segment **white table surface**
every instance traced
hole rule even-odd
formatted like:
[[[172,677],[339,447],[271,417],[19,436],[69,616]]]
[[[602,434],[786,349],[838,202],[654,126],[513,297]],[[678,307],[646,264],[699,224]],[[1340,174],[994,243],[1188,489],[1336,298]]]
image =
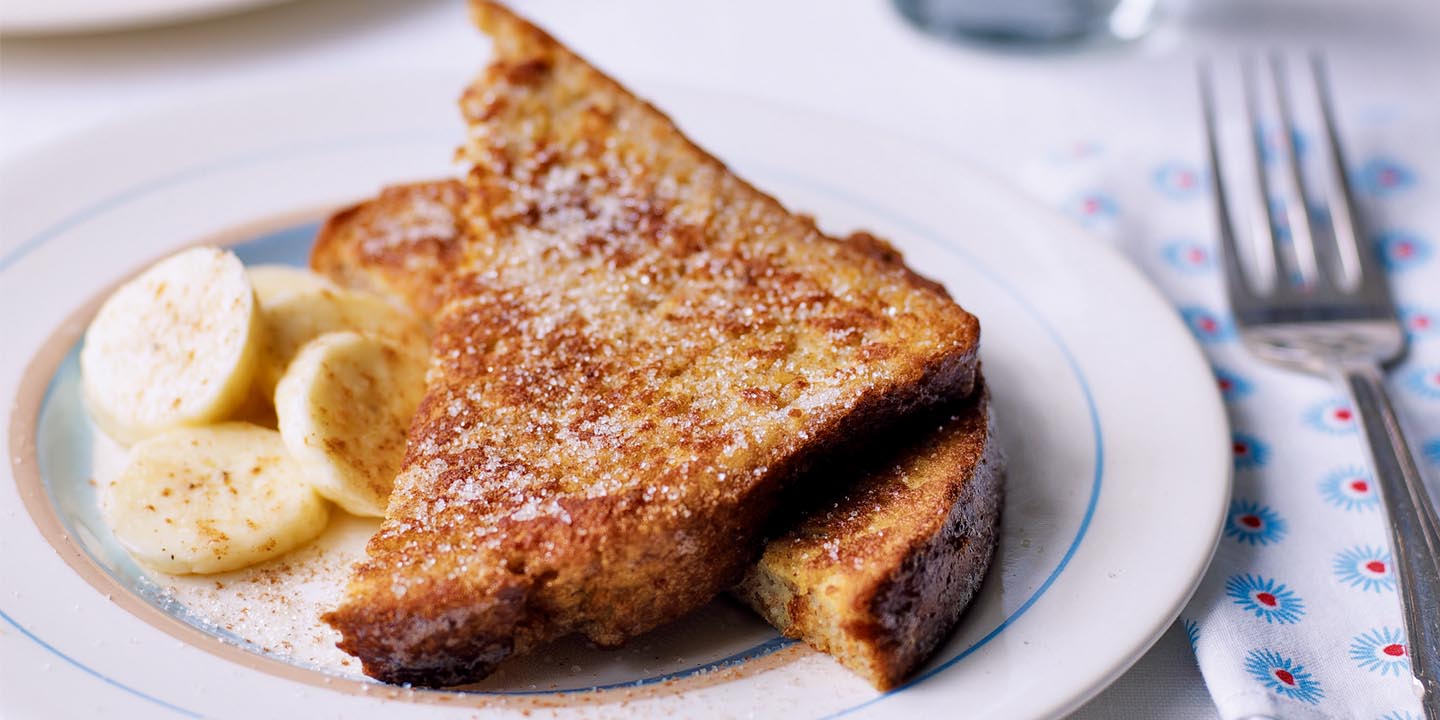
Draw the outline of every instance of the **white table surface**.
[[[1157,30],[1140,42],[1033,55],[952,45],[912,31],[883,0],[729,0],[718,2],[515,0],[515,6],[642,93],[649,83],[683,84],[766,98],[860,121],[958,152],[1023,187],[1031,182],[1029,171],[1047,150],[1090,138],[1187,147],[1198,157],[1199,136],[1190,67],[1198,56],[1230,57],[1247,50],[1324,48],[1341,91],[1436,112],[1440,101],[1440,3],[1391,0],[1203,0],[1171,5]],[[446,0],[299,0],[234,16],[155,29],[78,37],[0,39],[0,162],[116,116],[274,82],[411,67],[455,76],[457,89],[479,65],[486,50],[467,24],[461,2]],[[1074,717],[1215,718],[1183,633],[1173,627],[1135,667]]]

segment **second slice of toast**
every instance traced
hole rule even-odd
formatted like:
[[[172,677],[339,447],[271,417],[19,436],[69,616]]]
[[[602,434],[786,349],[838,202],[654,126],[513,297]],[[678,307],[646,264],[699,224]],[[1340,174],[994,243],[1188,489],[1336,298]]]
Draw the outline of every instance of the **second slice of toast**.
[[[997,542],[1003,491],[1003,457],[995,437],[988,393],[982,388],[969,398],[907,420],[900,428],[865,441],[862,451],[814,472],[835,476],[844,489],[832,496],[808,497],[784,514],[780,532],[766,543],[763,553],[732,592],[788,637],[797,638],[830,655],[882,691],[895,687],[926,661],[948,635],[976,593],[990,565]]]
[[[462,103],[470,126],[462,246],[453,277],[439,297],[427,392],[411,428],[406,457],[380,531],[370,542],[339,606],[325,617],[372,677],[426,686],[476,681],[505,658],[574,631],[611,646],[695,609],[738,580],[755,556],[783,491],[816,459],[917,409],[970,393],[976,377],[979,325],[936,285],[887,260],[885,246],[836,242],[738,178],[686,139],[670,121],[540,31],[494,3],[475,2],[477,21],[495,40],[496,58]]]

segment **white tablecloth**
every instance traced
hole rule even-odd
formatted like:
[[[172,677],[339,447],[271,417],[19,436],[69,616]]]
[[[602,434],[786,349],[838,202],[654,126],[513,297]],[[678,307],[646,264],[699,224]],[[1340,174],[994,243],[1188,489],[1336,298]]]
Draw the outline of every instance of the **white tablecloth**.
[[[1192,76],[1196,57],[1229,58],[1248,50],[1323,48],[1331,59],[1338,91],[1352,113],[1396,105],[1440,115],[1440,4],[1418,0],[1219,0],[1169,4],[1158,29],[1139,43],[1029,54],[951,45],[907,28],[884,0],[729,0],[722,2],[515,0],[516,7],[644,94],[647,83],[685,84],[769,99],[867,122],[887,131],[947,146],[1040,195],[1045,159],[1090,142],[1175,147],[1181,155],[1200,157],[1200,139]],[[421,68],[455,76],[458,88],[485,56],[459,2],[444,0],[301,0],[230,17],[159,29],[83,37],[0,40],[0,161],[114,116],[307,75],[361,74],[381,68]],[[1215,716],[1182,630],[1173,627],[1133,669],[1076,715],[1083,718],[1139,717],[1210,718]]]

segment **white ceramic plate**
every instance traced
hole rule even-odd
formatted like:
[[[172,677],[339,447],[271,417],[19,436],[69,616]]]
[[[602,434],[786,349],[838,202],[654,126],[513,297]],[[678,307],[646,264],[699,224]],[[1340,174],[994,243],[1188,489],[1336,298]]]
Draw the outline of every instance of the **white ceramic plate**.
[[[234,12],[255,7],[283,2],[288,0],[6,0],[0,7],[0,32],[9,35],[39,35],[107,31],[166,24]]]
[[[0,661],[0,708],[7,716],[402,717],[426,714],[468,716],[477,706],[504,713],[761,716],[1036,717],[1071,710],[1125,670],[1174,619],[1209,563],[1228,495],[1229,437],[1211,373],[1176,314],[1129,264],[1061,219],[943,153],[830,119],[738,98],[664,86],[645,89],[699,141],[761,187],[835,231],[865,227],[893,240],[919,271],[943,282],[983,323],[982,354],[1011,468],[996,566],[954,636],[909,684],[882,696],[819,653],[779,638],[755,618],[724,602],[615,654],[566,643],[473,694],[403,691],[309,669],[196,623],[183,602],[163,596],[116,548],[94,510],[88,433],[74,388],[73,350],[95,301],[108,286],[176,247],[208,239],[236,242],[246,260],[302,261],[315,222],[327,208],[371,194],[382,185],[443,175],[461,132],[453,107],[458,88],[430,78],[398,76],[273,92],[119,123],[21,159],[6,169],[0,192],[0,303],[4,316],[0,393],[8,402],[11,462],[0,479]]]

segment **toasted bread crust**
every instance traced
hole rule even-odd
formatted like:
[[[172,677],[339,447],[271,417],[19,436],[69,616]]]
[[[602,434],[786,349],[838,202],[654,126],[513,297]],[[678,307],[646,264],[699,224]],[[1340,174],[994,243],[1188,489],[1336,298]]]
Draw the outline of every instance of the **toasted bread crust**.
[[[475,2],[477,22],[496,39],[497,59],[461,101],[471,126],[463,250],[435,314],[435,344],[427,394],[412,425],[407,456],[381,530],[371,541],[339,607],[324,619],[342,632],[341,648],[360,657],[368,674],[387,681],[442,686],[479,679],[506,656],[574,631],[611,646],[693,610],[736,581],[755,556],[780,491],[817,458],[857,434],[876,432],[912,410],[971,392],[980,326],[939,289],[878,255],[832,239],[740,180],[688,141],[668,120],[530,25],[492,2]]]
[[[763,555],[733,592],[784,633],[826,652],[882,690],[896,686],[921,664],[949,633],[974,594],[989,567],[997,537],[1002,496],[1003,460],[993,434],[989,397],[982,391],[972,398],[912,420],[875,442],[869,465],[837,471],[846,489],[766,544]],[[904,437],[896,451],[890,443],[897,435]]]

